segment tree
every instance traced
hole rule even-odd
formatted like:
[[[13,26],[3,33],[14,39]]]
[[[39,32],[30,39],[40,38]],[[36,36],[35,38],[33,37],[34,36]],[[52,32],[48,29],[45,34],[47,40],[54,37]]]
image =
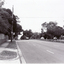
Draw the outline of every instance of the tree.
[[[45,23],[41,25],[47,29],[48,30],[44,33],[44,37],[49,39],[50,37],[50,39],[54,37],[60,38],[59,37],[64,34],[64,29],[61,27],[56,25],[58,24],[55,22],[48,22],[50,23]]]
[[[54,22],[50,21],[49,23],[45,22],[42,24],[42,29],[44,30],[45,28],[46,31],[51,28],[57,26],[57,22]]]
[[[27,31],[29,32],[29,39],[33,34],[31,30]]]
[[[31,38],[34,39],[39,39],[40,37],[40,33],[36,32],[34,33],[33,34]]]
[[[10,13],[8,13],[2,9],[0,9],[0,32],[6,34],[6,33],[9,34],[8,30],[9,30],[11,25],[10,25],[8,21],[9,17],[11,19],[13,18],[8,14]],[[3,29],[3,30],[2,31],[2,29]]]
[[[27,30],[23,31],[23,36],[28,37],[30,38],[32,35],[33,34],[31,30]]]
[[[13,25],[13,31],[15,34],[16,37],[18,34],[16,34],[22,30],[22,27],[18,24],[17,23],[18,16],[17,16],[13,14],[13,19],[12,16],[12,11],[9,9],[1,8],[0,11],[0,33],[7,34],[10,38],[11,36],[12,27],[11,29],[12,25]],[[13,20],[13,24],[12,23]]]
[[[21,25],[17,24],[16,29],[16,33],[18,33],[16,35],[20,34],[21,30],[22,32],[23,30]],[[13,28],[15,29],[15,27]],[[14,30],[14,31],[15,31],[15,30]]]
[[[50,33],[44,32],[43,35],[44,38],[47,39],[53,39],[53,37]]]

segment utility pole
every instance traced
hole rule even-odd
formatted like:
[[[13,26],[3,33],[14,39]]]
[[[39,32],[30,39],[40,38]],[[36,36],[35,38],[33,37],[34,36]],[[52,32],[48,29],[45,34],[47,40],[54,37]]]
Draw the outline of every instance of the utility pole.
[[[13,20],[12,20],[12,24],[11,31],[11,43],[13,39]],[[12,6],[12,19],[14,19],[13,18],[14,6]]]
[[[0,0],[0,7],[1,9],[2,5],[4,5],[5,0],[1,1],[3,0]]]

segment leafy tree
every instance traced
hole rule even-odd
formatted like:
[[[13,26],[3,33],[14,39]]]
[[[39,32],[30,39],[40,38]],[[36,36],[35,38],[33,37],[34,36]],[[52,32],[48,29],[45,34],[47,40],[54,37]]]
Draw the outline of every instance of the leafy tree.
[[[12,11],[9,9],[1,8],[0,11],[0,33],[6,34],[10,36],[8,37],[11,37],[11,28],[12,30],[11,26],[13,25],[13,32],[15,33],[15,36],[19,35],[16,33],[19,32],[23,29],[22,28],[18,23],[17,25],[17,21],[18,17],[17,16],[13,14],[13,19],[12,16]],[[12,23],[13,20],[13,24]]]
[[[50,21],[49,23],[45,22],[42,24],[42,30],[44,30],[45,28],[46,31],[51,28],[57,26],[57,22],[54,22]]]
[[[39,39],[40,37],[40,33],[36,32],[34,33],[33,34],[31,38],[34,39]]]
[[[17,24],[16,28],[16,32],[17,34],[16,35],[20,34],[21,31],[23,31],[22,26],[18,24]],[[14,29],[15,29],[15,28],[14,27]]]
[[[9,30],[11,25],[9,24],[8,19],[11,18],[12,19],[10,15],[8,14],[10,13],[8,13],[2,9],[0,9],[0,32],[6,34],[6,33],[9,34],[8,30]]]
[[[44,38],[47,39],[53,39],[53,37],[50,33],[44,32],[43,35]]]
[[[33,34],[31,30],[27,30],[23,31],[23,36],[29,37],[29,39],[32,35]]]
[[[44,34],[44,38],[45,38],[49,39],[50,37],[50,39],[54,37],[60,38],[59,37],[64,34],[64,29],[61,27],[56,25],[58,24],[55,22],[48,22],[50,23],[45,23],[41,25],[47,29],[47,30]]]

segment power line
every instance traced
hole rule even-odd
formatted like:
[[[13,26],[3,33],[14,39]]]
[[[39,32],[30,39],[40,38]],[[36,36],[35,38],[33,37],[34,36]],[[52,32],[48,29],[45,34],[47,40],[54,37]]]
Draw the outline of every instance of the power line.
[[[20,17],[23,18],[64,18],[64,17]]]

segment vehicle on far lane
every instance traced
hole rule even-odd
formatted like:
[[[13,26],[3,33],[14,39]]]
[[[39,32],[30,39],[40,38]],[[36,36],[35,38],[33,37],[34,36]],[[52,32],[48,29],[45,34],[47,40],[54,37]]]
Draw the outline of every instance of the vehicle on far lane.
[[[29,40],[29,37],[23,36],[19,39],[24,40]]]

